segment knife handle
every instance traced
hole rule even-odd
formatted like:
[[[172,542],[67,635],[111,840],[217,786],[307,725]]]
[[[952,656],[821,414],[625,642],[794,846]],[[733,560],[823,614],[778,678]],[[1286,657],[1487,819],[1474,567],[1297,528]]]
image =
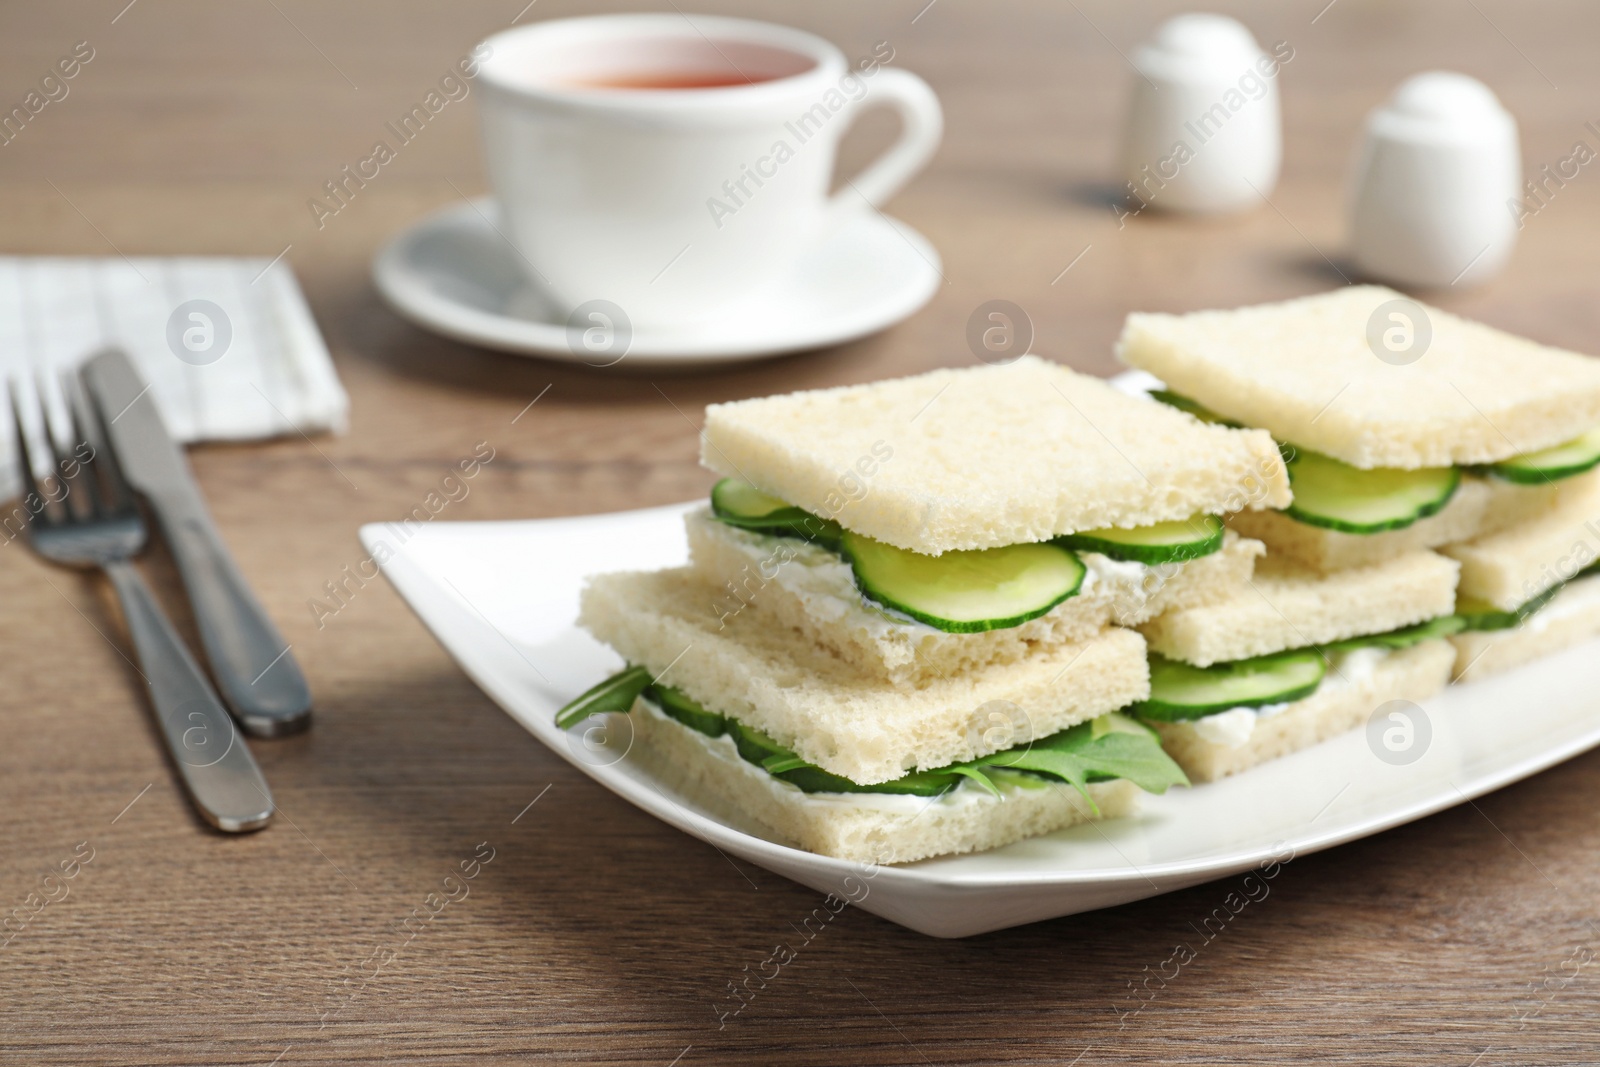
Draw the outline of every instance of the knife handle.
[[[163,531],[189,597],[206,655],[223,698],[247,733],[260,737],[281,736],[307,728],[311,718],[311,696],[308,684],[289,647],[254,596],[208,515],[160,509]]]
[[[266,827],[274,810],[270,790],[249,749],[201,671],[134,566],[125,560],[114,560],[102,565],[118,594],[156,717],[174,763],[198,812],[213,826],[232,834]]]

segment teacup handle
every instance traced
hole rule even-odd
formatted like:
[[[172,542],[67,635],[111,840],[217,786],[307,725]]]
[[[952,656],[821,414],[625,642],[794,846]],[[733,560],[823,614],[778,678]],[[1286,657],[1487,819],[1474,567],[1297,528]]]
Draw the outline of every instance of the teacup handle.
[[[869,82],[869,92],[863,96],[851,118],[870,107],[887,106],[899,112],[903,125],[901,136],[885,152],[844,185],[829,201],[830,213],[836,215],[865,205],[876,208],[893,196],[928,162],[941,140],[943,127],[942,109],[932,88],[921,77],[897,68],[879,68]]]

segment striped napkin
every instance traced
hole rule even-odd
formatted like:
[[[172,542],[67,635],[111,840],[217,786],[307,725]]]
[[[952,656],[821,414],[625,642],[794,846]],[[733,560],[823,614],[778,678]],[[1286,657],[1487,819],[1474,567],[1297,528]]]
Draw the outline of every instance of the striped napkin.
[[[298,432],[343,431],[349,402],[291,269],[278,259],[223,257],[44,257],[0,256],[0,375],[26,389],[42,379],[49,394],[56,375],[110,344],[122,346],[137,364],[172,435],[181,441],[257,439]],[[0,492],[15,493],[9,412],[3,415],[6,432],[0,436]]]

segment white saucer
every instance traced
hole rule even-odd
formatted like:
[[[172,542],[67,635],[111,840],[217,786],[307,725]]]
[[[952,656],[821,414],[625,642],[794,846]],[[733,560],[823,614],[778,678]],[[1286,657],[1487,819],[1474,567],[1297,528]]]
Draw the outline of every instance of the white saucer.
[[[684,364],[759,358],[838,344],[879,331],[911,315],[926,303],[942,280],[939,256],[927,240],[908,225],[864,211],[812,248],[783,280],[734,314],[689,330],[666,332],[636,328],[624,360],[631,363]],[[595,357],[572,351],[564,318],[526,281],[519,255],[501,234],[496,204],[488,198],[439,210],[396,236],[377,256],[372,269],[378,290],[397,313],[422,327],[465,342],[515,353],[588,363]]]

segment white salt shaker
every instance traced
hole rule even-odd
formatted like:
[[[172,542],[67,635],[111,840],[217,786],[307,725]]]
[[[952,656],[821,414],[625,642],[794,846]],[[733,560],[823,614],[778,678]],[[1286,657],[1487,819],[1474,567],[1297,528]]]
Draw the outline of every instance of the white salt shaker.
[[[1122,152],[1123,194],[1129,215],[1151,208],[1198,213],[1228,212],[1255,205],[1275,187],[1281,160],[1281,123],[1276,77],[1280,66],[1294,57],[1292,48],[1282,43],[1268,56],[1243,24],[1222,15],[1196,13],[1177,16],[1162,24],[1130,57],[1136,69]]]
[[[1510,207],[1520,196],[1521,166],[1517,124],[1488,87],[1467,75],[1429,71],[1409,78],[1367,120],[1365,143],[1357,159],[1350,209],[1350,250],[1357,269],[1376,279],[1412,286],[1439,287],[1476,284],[1499,272],[1515,243],[1518,222]]]

